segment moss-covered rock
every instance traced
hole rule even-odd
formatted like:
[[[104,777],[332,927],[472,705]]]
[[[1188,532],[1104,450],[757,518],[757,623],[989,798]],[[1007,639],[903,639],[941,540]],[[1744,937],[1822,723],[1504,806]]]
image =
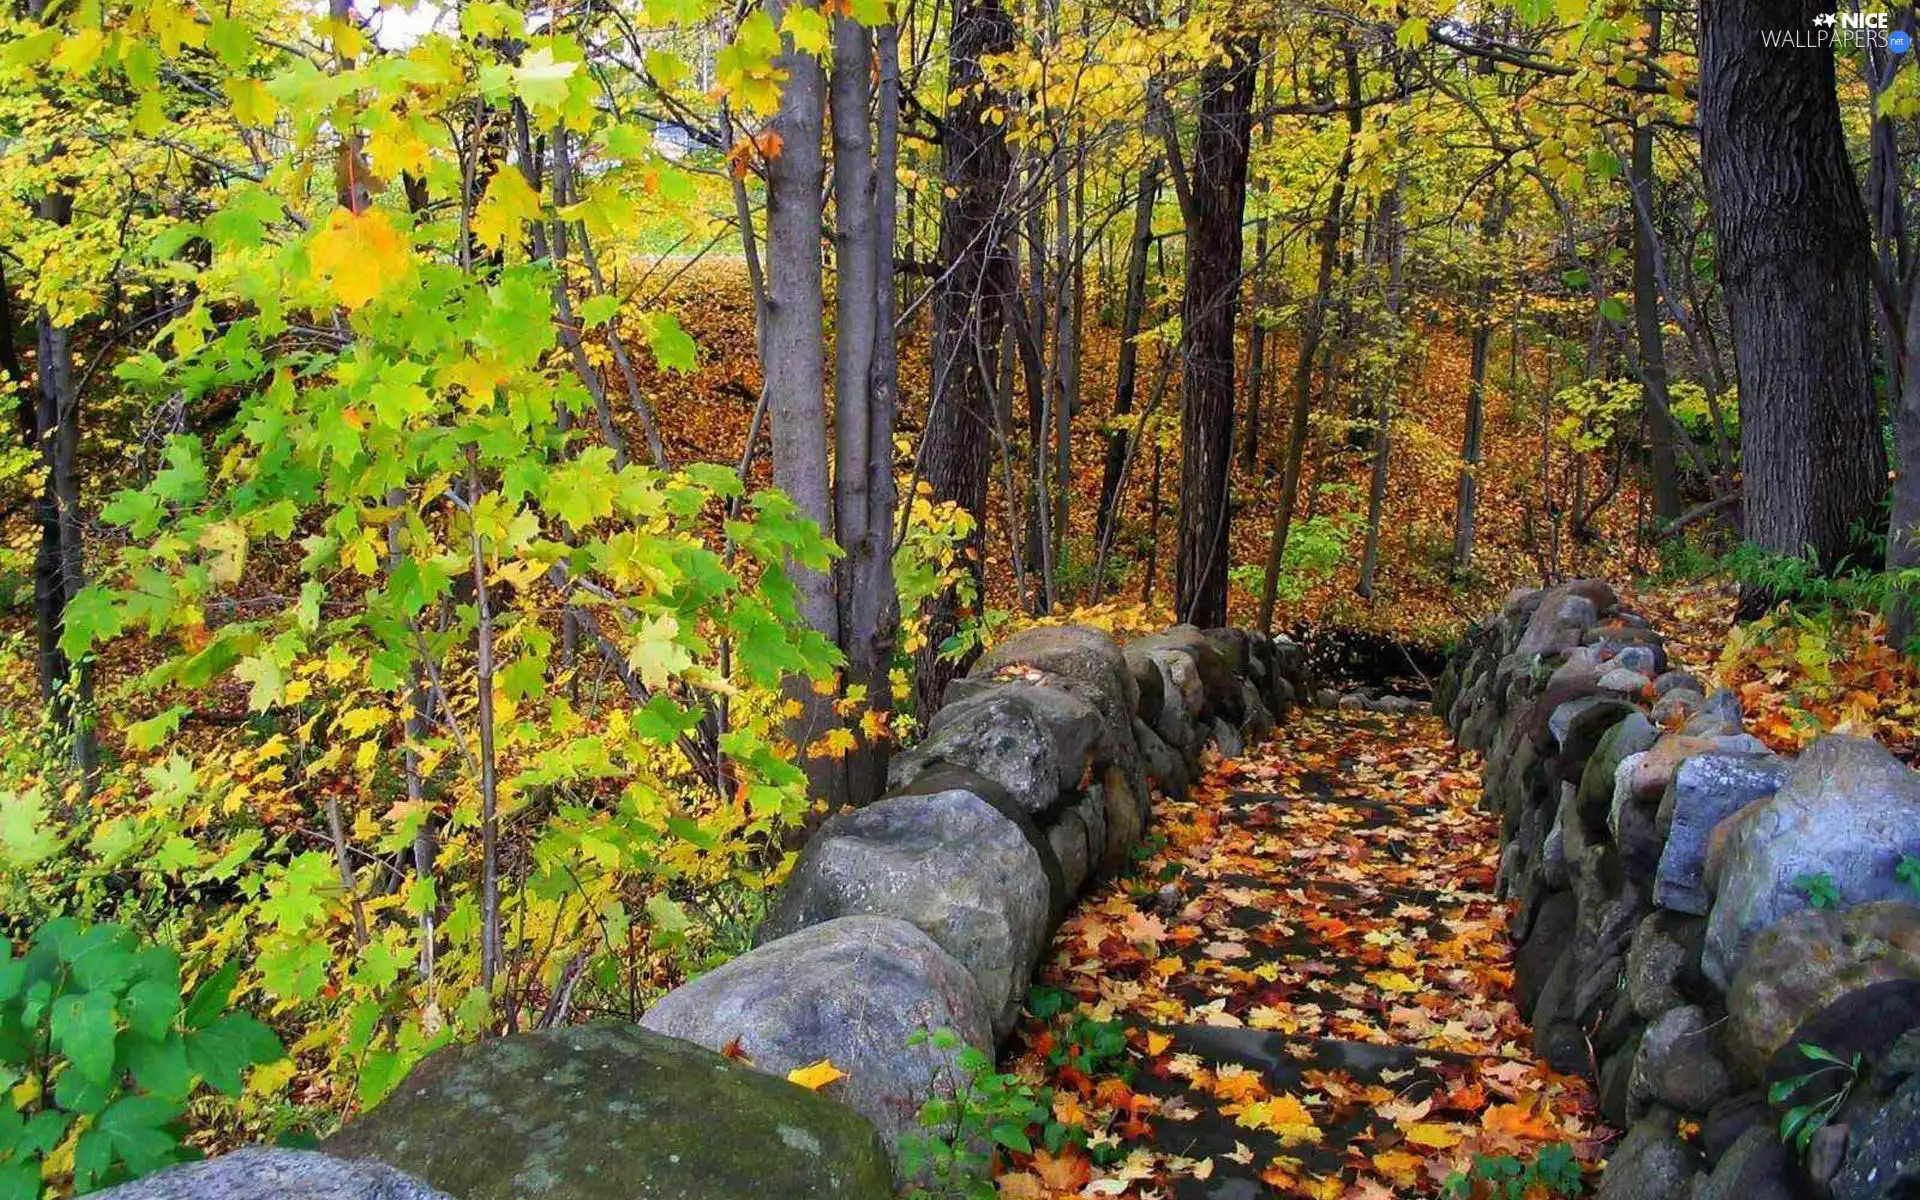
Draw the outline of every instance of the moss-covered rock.
[[[321,1147],[334,1157],[383,1161],[462,1200],[728,1200],[735,1197],[817,1197],[838,1200],[881,1200],[892,1195],[892,1166],[871,1123],[842,1105],[694,1045],[634,1027],[608,1024],[553,1030],[442,1050],[428,1058],[375,1110],[349,1125]]]

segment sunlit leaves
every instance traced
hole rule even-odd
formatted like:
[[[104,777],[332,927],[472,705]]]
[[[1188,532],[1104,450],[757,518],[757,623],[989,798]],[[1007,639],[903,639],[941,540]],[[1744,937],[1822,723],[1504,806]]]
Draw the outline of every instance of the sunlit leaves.
[[[412,256],[407,241],[384,210],[374,206],[358,213],[343,207],[334,210],[321,230],[313,236],[308,249],[310,266],[338,302],[349,309],[366,305],[388,287],[403,281],[412,269]]]
[[[787,78],[786,70],[776,66],[774,60],[782,52],[781,37],[765,10],[755,9],[740,25],[733,40],[718,53],[715,64],[721,86],[738,106],[761,115],[770,115],[778,105],[780,86]]]

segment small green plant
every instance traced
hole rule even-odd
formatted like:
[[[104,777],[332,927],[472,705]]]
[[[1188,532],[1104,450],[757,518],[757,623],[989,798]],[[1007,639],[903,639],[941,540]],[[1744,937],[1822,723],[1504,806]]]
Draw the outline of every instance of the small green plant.
[[[1791,886],[1806,898],[1810,906],[1816,909],[1831,909],[1837,907],[1841,898],[1836,884],[1832,877],[1825,873],[1798,875],[1792,882]]]
[[[1896,879],[1906,886],[1916,899],[1920,899],[1920,854],[1909,853],[1902,856],[1895,868]]]
[[[1054,1067],[1073,1067],[1089,1077],[1105,1072],[1130,1080],[1134,1067],[1127,1057],[1128,1047],[1124,1025],[1117,1021],[1096,1021],[1082,1013],[1075,1013],[1064,1030],[1058,1031],[1048,1057]]]
[[[1521,1200],[1528,1197],[1579,1197],[1584,1191],[1583,1173],[1571,1147],[1564,1143],[1545,1146],[1533,1160],[1525,1162],[1511,1155],[1494,1156],[1476,1155],[1468,1171],[1452,1173],[1443,1184],[1442,1195],[1448,1200]]]
[[[241,1094],[246,1068],[285,1057],[277,1036],[250,1015],[226,1011],[239,963],[231,960],[182,1002],[179,956],[167,948],[144,944],[131,930],[112,924],[84,926],[69,917],[42,925],[19,958],[0,940],[0,1096],[0,1188],[2,1200],[30,1200],[41,1193],[45,1161],[72,1140],[72,1190],[80,1195],[194,1156],[183,1144],[178,1123],[190,1098],[203,1084],[231,1098]]]
[[[907,1039],[909,1045],[931,1044],[936,1049],[953,1053],[959,1075],[952,1098],[937,1096],[925,1102],[918,1115],[923,1132],[903,1136],[899,1149],[899,1168],[917,1186],[908,1194],[923,1200],[991,1200],[995,1197],[994,1170],[999,1157],[1010,1150],[1029,1155],[1035,1149],[1029,1131],[1050,1121],[1051,1091],[1011,1074],[997,1072],[989,1056],[963,1043],[953,1030],[917,1031]]]
[[[1820,1046],[1800,1042],[1796,1047],[1800,1054],[1817,1065],[1806,1073],[1779,1081],[1769,1089],[1769,1101],[1776,1105],[1786,1104],[1817,1082],[1831,1089],[1816,1098],[1790,1108],[1781,1118],[1780,1135],[1783,1143],[1804,1154],[1816,1132],[1827,1124],[1846,1101],[1858,1079],[1862,1057],[1856,1052],[1848,1062]]]

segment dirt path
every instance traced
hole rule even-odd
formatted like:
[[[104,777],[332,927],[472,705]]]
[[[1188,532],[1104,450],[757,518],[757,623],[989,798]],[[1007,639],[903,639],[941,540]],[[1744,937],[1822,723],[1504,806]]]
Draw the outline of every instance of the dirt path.
[[[1552,1073],[1530,1053],[1529,1032],[1510,999],[1511,953],[1504,934],[1507,906],[1493,897],[1498,818],[1478,810],[1478,775],[1456,755],[1437,719],[1305,712],[1244,758],[1216,764],[1185,802],[1160,802],[1150,852],[1133,875],[1092,894],[1057,934],[1054,958],[1029,1007],[1051,1015],[1026,1021],[1015,1047],[1017,1069],[1052,1085],[1057,1154],[1040,1147],[1019,1177],[1001,1180],[1002,1195],[1112,1195],[1239,1200],[1276,1195],[1339,1198],[1440,1195],[1446,1176],[1479,1154],[1530,1159],[1543,1146],[1570,1141],[1583,1159],[1595,1157],[1603,1133],[1584,1082]]]

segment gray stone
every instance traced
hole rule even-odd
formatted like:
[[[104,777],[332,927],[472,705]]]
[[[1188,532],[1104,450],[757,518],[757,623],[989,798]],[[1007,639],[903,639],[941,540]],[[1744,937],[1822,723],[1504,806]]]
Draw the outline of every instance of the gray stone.
[[[1621,763],[1617,777],[1614,799],[1608,816],[1608,827],[1621,860],[1622,868],[1630,877],[1640,878],[1653,874],[1662,854],[1662,842],[1657,819],[1657,804],[1635,798],[1630,781],[1639,756],[1632,756]]]
[[[863,915],[903,918],[927,934],[972,975],[991,1013],[996,1037],[1006,1036],[1017,1020],[1032,969],[1044,949],[1051,928],[1052,898],[1042,860],[1020,828],[982,799],[962,790],[892,798],[831,818],[809,839],[760,935],[765,942],[844,916]]]
[[[1103,718],[1091,704],[1065,691],[1026,684],[1005,684],[944,706],[929,725],[926,738],[910,750],[892,757],[888,773],[889,788],[897,790],[940,762],[970,769],[998,783],[1021,808],[1034,815],[1049,811],[1082,777],[1102,734]]]
[[[934,1095],[950,1094],[957,1081],[952,1052],[907,1042],[917,1031],[952,1029],[965,1045],[992,1054],[991,1015],[971,975],[924,932],[898,918],[851,916],[812,926],[735,959],[664,996],[643,1016],[642,1027],[719,1050],[736,1044],[754,1065],[777,1076],[827,1059],[850,1077],[834,1085],[837,1098],[871,1121],[891,1146],[917,1126],[917,1112]]]
[[[515,1200],[542,1195],[577,1200],[629,1200],[634,1197],[708,1197],[719,1200],[766,1196],[877,1200],[892,1194],[893,1170],[871,1123],[836,1101],[853,1082],[841,1081],[816,1094],[696,1046],[628,1025],[604,1024],[551,1030],[447,1048],[428,1057],[380,1105],[325,1142],[324,1151],[343,1158],[387,1162],[463,1200]]]
[[[1831,1183],[1844,1164],[1850,1136],[1849,1125],[1835,1122],[1825,1125],[1814,1131],[1808,1142],[1804,1158],[1806,1172],[1817,1190],[1826,1195],[1831,1195]]]
[[[1201,686],[1204,702],[1204,715],[1237,722],[1245,715],[1241,710],[1240,675],[1235,672],[1227,657],[1207,635],[1192,625],[1179,625],[1134,641],[1129,646],[1160,654],[1169,651],[1189,658]]]
[[[246,1148],[213,1160],[182,1164],[91,1195],[104,1200],[453,1200],[447,1195],[383,1163],[349,1161],[318,1152],[259,1146]]]
[[[1091,851],[1088,828],[1076,808],[1062,812],[1055,824],[1048,829],[1047,837],[1059,863],[1063,878],[1068,888],[1076,893],[1081,889],[1091,873],[1093,856]]]
[[[1555,892],[1544,899],[1539,905],[1526,938],[1515,950],[1515,1002],[1522,1013],[1532,1014],[1560,959],[1568,953],[1571,934],[1577,918],[1575,897],[1569,892]]]
[[[1183,757],[1143,721],[1136,718],[1134,724],[1134,738],[1144,761],[1147,774],[1166,796],[1177,800],[1185,799],[1190,785],[1190,779]]]
[[[1562,889],[1568,886],[1570,879],[1566,854],[1563,824],[1564,807],[1555,807],[1552,823],[1541,845],[1538,869],[1542,882],[1550,889]]]
[[[1707,873],[1715,898],[1702,962],[1708,976],[1723,986],[1731,980],[1748,942],[1758,933],[1809,905],[1801,879],[1823,874],[1832,880],[1843,904],[1856,905],[1883,899],[1909,898],[1895,871],[1901,856],[1912,851],[1914,831],[1920,828],[1920,777],[1872,740],[1830,734],[1817,739],[1801,756],[1783,786],[1771,797],[1751,805],[1719,826]]]
[[[1030,668],[1064,678],[1099,692],[1112,703],[1095,703],[1110,721],[1125,725],[1140,709],[1141,697],[1132,668],[1120,646],[1105,632],[1083,625],[1028,627],[997,643],[985,651],[969,673],[976,676],[1001,674],[1015,668]]]
[[[1149,816],[1140,798],[1133,793],[1123,774],[1110,767],[1104,778],[1089,789],[1089,797],[1098,799],[1105,815],[1105,836],[1103,849],[1097,857],[1096,870],[1103,874],[1112,875],[1121,872],[1129,862],[1132,851],[1144,834]]]
[[[1598,621],[1600,614],[1592,600],[1562,588],[1555,588],[1544,598],[1527,623],[1525,631],[1515,648],[1514,654],[1523,660],[1562,652],[1579,645],[1581,636]]]
[[[1622,760],[1653,747],[1659,734],[1645,715],[1632,712],[1606,730],[1589,755],[1578,781],[1577,810],[1585,832],[1596,835],[1604,830],[1611,804],[1617,770]]]
[[[1274,729],[1274,719],[1257,690],[1251,682],[1243,681],[1241,685],[1245,714],[1240,727],[1244,742],[1251,744],[1264,740]]]
[[[1665,908],[1705,916],[1712,906],[1705,884],[1705,867],[1712,831],[1719,823],[1754,802],[1774,794],[1786,778],[1792,764],[1775,756],[1738,755],[1713,752],[1696,755],[1681,763],[1661,800],[1657,820],[1664,842],[1655,880],[1655,902]]]
[[[1611,639],[1600,643],[1596,648],[1601,652],[1602,660],[1614,667],[1624,668],[1652,680],[1661,673],[1662,654],[1656,649],[1656,645],[1639,641],[1617,641]]]
[[[1705,685],[1693,674],[1684,670],[1669,670],[1659,675],[1654,682],[1655,698],[1662,697],[1675,690],[1684,688],[1705,697]]]
[[[1737,731],[1742,725],[1744,718],[1744,711],[1736,693],[1726,688],[1720,688],[1708,695],[1699,715],[1715,717],[1726,723]]]
[[[1777,1126],[1764,1092],[1749,1091],[1724,1099],[1713,1106],[1702,1123],[1701,1143],[1708,1163],[1716,1165],[1723,1160],[1742,1136],[1751,1129],[1761,1128],[1777,1139]]]
[[[1904,1031],[1920,1024],[1920,909],[1903,902],[1881,901],[1842,911],[1806,909],[1755,935],[1728,994],[1725,1039],[1730,1058],[1749,1080],[1756,1083],[1793,1065],[1792,1075],[1805,1072],[1804,1061],[1789,1050],[1803,1041],[1821,1046],[1845,1058],[1857,1049],[1871,1062]]]
[[[1651,680],[1646,674],[1623,667],[1616,666],[1606,671],[1598,680],[1598,686],[1604,690],[1631,697],[1638,697],[1650,686]]]
[[[1698,1153],[1679,1138],[1677,1113],[1658,1107],[1636,1122],[1609,1157],[1597,1195],[1600,1200],[1688,1200],[1691,1184],[1701,1165]]]
[[[1661,726],[1668,727],[1686,720],[1703,707],[1706,699],[1704,695],[1687,687],[1676,687],[1659,696],[1652,709],[1652,719]]]
[[[1732,1077],[1712,1047],[1712,1025],[1702,1008],[1690,1005],[1669,1010],[1650,1023],[1641,1041],[1629,1086],[1630,1113],[1652,1103],[1664,1104],[1682,1113],[1705,1115],[1714,1105],[1734,1093]]]
[[[1626,960],[1627,991],[1634,1010],[1643,1020],[1652,1020],[1687,1003],[1690,994],[1698,991],[1699,979],[1698,963],[1705,923],[1700,918],[1658,909],[1644,918],[1636,929]]]
[[[1214,718],[1211,728],[1212,739],[1224,757],[1233,758],[1239,757],[1245,753],[1245,743],[1238,729],[1223,718]]]
[[[1905,1084],[1891,1100],[1851,1130],[1849,1156],[1831,1184],[1835,1200],[1908,1200],[1920,1192],[1920,1078]]]
[[[1644,1029],[1635,1029],[1603,1060],[1599,1074],[1599,1098],[1602,1115],[1607,1123],[1617,1128],[1624,1128],[1630,1123],[1627,1116],[1629,1087],[1640,1041],[1644,1038]]]
[[[1123,659],[1133,678],[1138,699],[1135,713],[1136,717],[1147,717],[1158,713],[1163,703],[1168,685],[1163,668],[1152,656],[1143,652],[1126,651]]]
[[[1747,1128],[1725,1153],[1695,1195],[1694,1200],[1802,1200],[1803,1193],[1793,1184],[1794,1164],[1772,1129],[1761,1125]]]

